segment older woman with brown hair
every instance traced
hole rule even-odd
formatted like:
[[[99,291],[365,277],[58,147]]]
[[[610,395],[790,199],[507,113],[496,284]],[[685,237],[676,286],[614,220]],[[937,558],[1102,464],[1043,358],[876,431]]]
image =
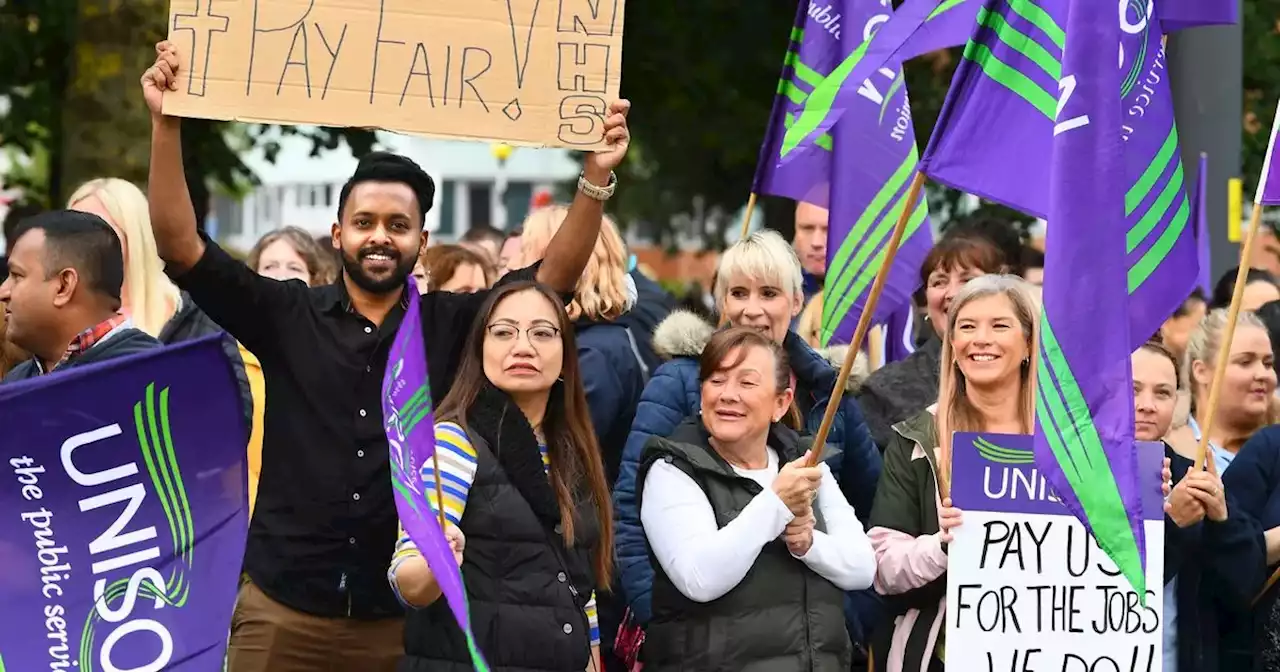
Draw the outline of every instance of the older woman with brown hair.
[[[496,279],[496,270],[486,257],[472,248],[460,245],[438,245],[429,248],[423,252],[414,273],[419,280],[419,290],[424,293],[428,291],[440,291],[460,293],[473,293],[492,287]]]
[[[950,531],[961,523],[961,515],[948,498],[939,498],[938,475],[947,469],[952,432],[1031,433],[1034,427],[1035,326],[1040,313],[1026,282],[1009,275],[986,275],[968,281],[950,303],[945,324],[937,404],[894,426],[895,436],[886,449],[883,470],[872,511],[869,534],[877,556],[876,588],[885,598],[887,614],[873,638],[875,669],[890,672],[927,672],[943,669],[942,642],[947,563],[946,544],[951,541]]]
[[[261,237],[250,251],[247,260],[247,265],[261,275],[279,280],[299,279],[309,286],[322,286],[334,281],[334,270],[327,253],[309,233],[298,227],[285,227],[268,233]]]
[[[791,369],[783,348],[753,327],[735,327],[713,335],[700,357],[700,414],[679,426],[669,438],[652,437],[645,448],[637,478],[644,533],[656,559],[652,595],[653,615],[645,635],[644,654],[646,670],[756,670],[848,672],[853,649],[844,622],[844,592],[868,588],[875,574],[875,555],[858,519],[827,466],[805,466],[813,444],[780,422],[792,404]]]

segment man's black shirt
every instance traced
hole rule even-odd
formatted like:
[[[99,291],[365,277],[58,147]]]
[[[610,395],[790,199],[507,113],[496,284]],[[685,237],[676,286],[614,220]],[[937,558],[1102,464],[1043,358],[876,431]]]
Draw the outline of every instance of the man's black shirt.
[[[206,238],[206,252],[192,269],[174,278],[204,312],[259,358],[266,381],[266,402],[260,482],[245,555],[245,572],[268,596],[290,608],[319,616],[371,619],[404,615],[389,586],[386,576],[398,529],[380,401],[381,386],[391,344],[404,314],[407,298],[394,307],[380,327],[355,312],[341,278],[333,285],[311,288],[298,281],[281,282],[260,276]],[[422,296],[421,312],[432,396],[436,403],[443,399],[453,379],[465,341],[487,292],[468,294],[434,292]],[[506,275],[505,282],[535,278],[537,266]]]

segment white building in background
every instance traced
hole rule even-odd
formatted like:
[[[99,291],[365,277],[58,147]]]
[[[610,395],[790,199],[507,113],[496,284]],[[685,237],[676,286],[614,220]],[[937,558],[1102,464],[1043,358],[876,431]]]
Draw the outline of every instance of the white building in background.
[[[402,154],[417,162],[435,181],[437,191],[435,204],[427,216],[426,228],[443,241],[452,241],[473,226],[496,225],[500,209],[497,185],[506,179],[506,213],[510,228],[517,226],[527,212],[534,194],[542,190],[553,190],[559,183],[576,178],[581,167],[566,150],[516,148],[502,168],[487,143],[441,140],[379,132],[380,148]],[[318,236],[328,234],[335,219],[340,190],[358,164],[346,145],[311,158],[311,140],[299,136],[276,137],[281,146],[274,163],[267,162],[261,149],[255,149],[243,158],[262,184],[240,201],[217,195],[208,223],[211,233],[231,247],[247,251],[264,233],[282,226],[299,226]]]

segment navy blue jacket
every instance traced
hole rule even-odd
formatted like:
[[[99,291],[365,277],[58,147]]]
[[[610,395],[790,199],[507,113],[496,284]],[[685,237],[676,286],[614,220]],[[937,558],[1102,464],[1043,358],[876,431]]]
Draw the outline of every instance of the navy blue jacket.
[[[1253,518],[1242,511],[1231,487],[1223,487],[1228,496],[1228,519],[1220,523],[1206,520],[1186,528],[1179,528],[1166,514],[1165,521],[1165,582],[1178,578],[1176,597],[1177,613],[1178,669],[1199,672],[1229,672],[1248,669],[1230,663],[1234,656],[1220,646],[1219,629],[1221,623],[1235,620],[1233,615],[1247,612],[1249,602],[1265,578],[1265,549],[1261,528]],[[1166,457],[1170,458],[1174,481],[1181,481],[1192,466],[1191,461],[1175,453],[1166,445]],[[1234,463],[1229,473],[1238,467]]]
[[[1257,432],[1245,443],[1223,475],[1224,489],[1234,507],[1230,515],[1235,515],[1236,510],[1256,521],[1261,533],[1280,525],[1280,425],[1273,425]],[[1255,662],[1269,638],[1280,634],[1268,631],[1267,617],[1280,593],[1274,586],[1255,608],[1221,614],[1219,629],[1221,637],[1221,669],[1225,671],[1264,669]],[[1251,583],[1249,599],[1253,598],[1275,566],[1267,567],[1257,576],[1253,576],[1253,565],[1248,565]]]
[[[607,477],[611,483],[616,479],[623,450],[646,380],[644,365],[629,336],[627,327],[617,323],[581,321],[574,324],[576,336],[580,371],[593,424],[599,442]]]
[[[668,437],[683,420],[696,414],[701,406],[697,358],[715,328],[690,313],[677,310],[655,333],[654,344],[659,353],[672,358],[656,371],[644,389],[626,445],[614,492],[615,542],[624,595],[636,619],[646,624],[651,616],[650,595],[654,574],[637,507],[636,476],[644,446],[650,436]],[[834,473],[846,475],[840,487],[864,522],[871,509],[882,464],[880,454],[871,438],[858,405],[849,394],[844,396],[827,441],[840,452],[839,458],[846,463],[845,468],[829,463]],[[790,332],[784,342],[798,385],[810,397],[800,407],[809,406],[804,430],[811,435],[818,428],[839,372],[795,334]],[[865,609],[867,619],[879,608],[874,596]]]

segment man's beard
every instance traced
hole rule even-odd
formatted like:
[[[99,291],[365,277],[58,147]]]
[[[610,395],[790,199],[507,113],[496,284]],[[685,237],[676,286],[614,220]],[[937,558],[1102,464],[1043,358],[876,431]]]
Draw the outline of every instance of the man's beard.
[[[354,258],[342,251],[342,263],[346,273],[359,288],[374,294],[385,294],[390,293],[404,286],[418,259],[411,257],[405,260],[397,249],[389,247],[371,247],[360,250]],[[385,278],[374,278],[367,274],[360,263],[367,256],[379,253],[389,256],[396,265],[392,273]]]

